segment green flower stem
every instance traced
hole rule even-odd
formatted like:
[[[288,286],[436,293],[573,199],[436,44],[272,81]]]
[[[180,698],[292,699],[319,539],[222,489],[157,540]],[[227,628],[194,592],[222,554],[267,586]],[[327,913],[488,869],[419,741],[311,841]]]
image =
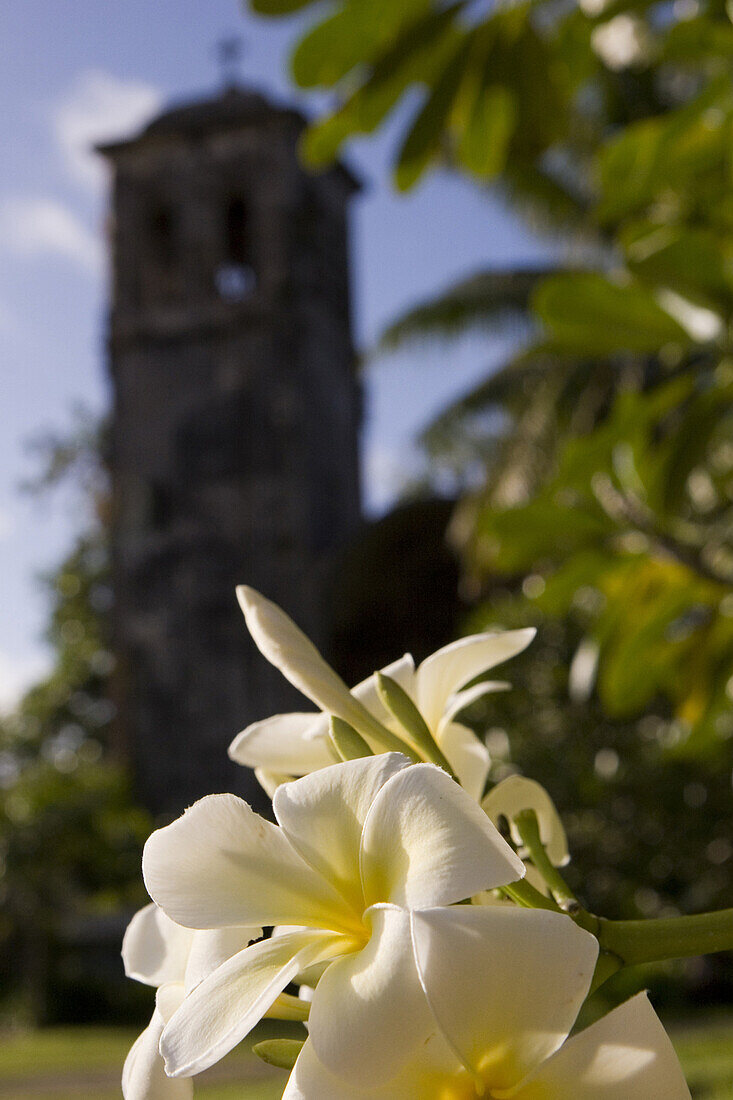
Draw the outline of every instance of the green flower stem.
[[[512,818],[534,865],[542,876],[561,908],[571,913],[579,908],[577,899],[558,870],[550,860],[541,839],[538,820],[534,810],[522,810]]]
[[[589,928],[597,937],[602,949],[616,955],[627,965],[662,960],[695,956],[733,949],[733,908],[697,915],[655,919],[618,921],[595,918],[597,928]]]
[[[501,887],[502,892],[513,901],[525,908],[540,908],[559,912],[563,912],[554,900],[554,899],[547,897],[525,880],[518,880],[517,882]]]
[[[502,892],[517,904],[529,908],[540,908],[569,913],[574,922],[597,938],[601,951],[591,990],[596,989],[621,967],[650,962],[697,956],[723,951],[733,951],[733,908],[689,916],[635,920],[610,920],[598,917],[581,908],[566,886],[564,896],[558,896],[554,885],[547,881],[558,901],[546,897],[527,882],[521,880],[501,888]],[[534,827],[528,821],[530,814],[524,812],[514,819],[534,862],[536,852],[545,852],[536,835],[536,815]],[[547,868],[534,863],[545,877]]]
[[[588,994],[591,995],[623,967],[623,961],[615,955],[601,950],[599,954],[592,981]]]
[[[425,760],[439,766],[455,779],[457,779],[449,763],[437,744],[428,726],[411,698],[397,682],[387,675],[377,671],[376,676],[377,691],[382,702],[399,723]]]

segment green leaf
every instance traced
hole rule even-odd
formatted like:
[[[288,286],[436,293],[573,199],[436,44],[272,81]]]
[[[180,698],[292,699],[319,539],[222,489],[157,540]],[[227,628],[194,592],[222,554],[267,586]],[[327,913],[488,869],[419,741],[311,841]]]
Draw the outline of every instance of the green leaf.
[[[302,87],[326,86],[331,87],[358,65],[371,63],[392,44],[395,38],[405,26],[409,27],[430,5],[430,0],[402,0],[398,5],[392,0],[350,0],[329,18],[320,23],[299,42],[291,61],[293,78]]]
[[[601,660],[599,666],[599,691],[609,714],[616,716],[633,715],[645,707],[661,689],[678,696],[686,694],[685,675],[678,657],[688,648],[690,640],[695,645],[695,628],[682,643],[674,641],[674,626],[688,613],[704,606],[710,596],[710,585],[696,580],[686,568],[676,563],[641,557],[635,560],[627,561],[608,572],[602,586],[609,603],[598,624],[601,640]]]
[[[253,11],[263,15],[274,16],[290,15],[318,1],[316,0],[249,0],[249,4]]]
[[[724,242],[710,230],[700,228],[690,229],[644,222],[627,226],[619,236],[630,270],[644,282],[670,288],[694,301],[716,309],[730,309],[733,284],[730,274],[730,263]]]
[[[499,174],[505,166],[509,145],[516,119],[515,101],[511,91],[504,86],[495,85],[480,89],[475,99],[470,115],[459,144],[458,155],[465,167],[473,174],[483,179],[489,179]]]
[[[534,307],[550,331],[553,345],[561,349],[593,355],[603,355],[620,351],[653,354],[666,344],[689,345],[690,339],[686,330],[658,304],[651,292],[636,284],[618,285],[598,274],[571,274],[553,277],[541,284],[534,296]]]
[[[412,82],[431,83],[435,72],[443,67],[455,48],[458,36],[453,25],[456,15],[464,5],[461,0],[437,12],[432,11],[408,27],[385,52],[379,56],[367,78],[335,113],[324,118],[306,131],[301,143],[301,153],[306,163],[314,167],[322,167],[334,160],[343,141],[355,133],[371,133],[395,106],[403,93]]]
[[[546,614],[558,617],[567,614],[572,607],[577,593],[580,589],[591,589],[597,587],[599,580],[615,561],[613,553],[600,547],[591,547],[590,549],[576,553],[566,561],[545,580],[545,588],[532,602]]]
[[[452,769],[437,744],[429,728],[412,699],[396,681],[382,672],[375,673],[378,694],[383,704],[394,717],[405,732],[410,740],[428,760],[443,768],[448,774],[453,775]]]
[[[464,75],[464,66],[468,50],[468,40],[464,37],[414,118],[398,155],[395,171],[395,181],[399,189],[408,190],[416,184],[431,162],[438,156],[447,119],[452,109]]]
[[[368,744],[354,728],[348,723],[336,716],[331,716],[329,727],[329,735],[332,743],[339,757],[343,761],[358,759],[374,755]]]
[[[491,568],[507,575],[535,569],[540,562],[574,554],[587,547],[592,548],[616,530],[613,522],[602,513],[593,500],[579,497],[569,491],[564,496],[559,492],[543,498],[537,498],[526,505],[504,510],[487,510],[478,517],[476,529],[480,550],[485,556],[485,564],[491,563]]]
[[[733,423],[733,383],[722,382],[695,396],[684,409],[660,456],[660,492],[657,504],[664,513],[680,505],[689,475],[694,468],[705,460],[718,426]]]
[[[677,110],[624,127],[616,138],[602,145],[597,160],[597,171],[601,194],[597,215],[601,224],[609,225],[629,215],[638,214],[663,198],[668,220],[681,220],[690,199],[699,199],[702,189],[712,185],[716,196],[728,188],[723,184],[729,155],[731,106],[728,77],[711,82],[693,102]]]
[[[728,20],[723,20],[704,14],[697,18],[684,20],[672,24],[665,39],[660,58],[666,62],[679,62],[686,64],[698,60],[709,67],[713,58],[718,57],[729,61],[733,56],[733,27]]]
[[[283,1069],[292,1070],[306,1040],[276,1039],[260,1041],[252,1047],[253,1052],[262,1060],[268,1064]]]
[[[464,335],[471,327],[490,332],[506,321],[527,319],[532,294],[540,282],[555,271],[552,267],[505,270],[491,270],[478,273],[460,281],[434,298],[420,303],[395,320],[381,337],[380,345],[385,351],[398,348],[413,340]]]
[[[331,115],[308,127],[300,139],[299,154],[304,164],[313,169],[321,169],[333,163],[342,144],[356,129],[353,113],[347,107]]]

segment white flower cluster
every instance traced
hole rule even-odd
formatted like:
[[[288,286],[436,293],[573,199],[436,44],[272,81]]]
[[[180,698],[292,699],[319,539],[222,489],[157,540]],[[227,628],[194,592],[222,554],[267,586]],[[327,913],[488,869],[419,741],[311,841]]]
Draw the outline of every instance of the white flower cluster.
[[[495,893],[526,877],[516,814],[532,810],[550,862],[557,867],[567,860],[564,832],[549,797],[539,785],[516,777],[496,786],[480,804],[490,764],[484,745],[457,717],[478,695],[505,685],[470,682],[527,646],[531,630],[477,635],[441,649],[417,668],[407,655],[350,691],[281,610],[248,588],[238,592],[250,632],[260,649],[322,712],[279,715],[244,730],[229,749],[233,759],[254,768],[273,799],[274,825],[232,794],[207,796],[148,840],[143,857],[144,880],[153,902],[133,918],[122,951],[128,975],[158,988],[153,1018],[128,1055],[123,1074],[124,1100],[188,1100],[194,1076],[225,1056],[265,1015],[308,1021],[305,1043],[281,1043],[280,1065],[292,1066],[283,1100],[468,1100],[475,1097],[544,1100],[679,1100],[690,1096],[671,1044],[644,994],[638,995],[585,1030],[567,1038],[590,988],[599,952],[597,939],[560,912],[521,907]],[[493,822],[506,817],[519,854],[502,838]],[[308,993],[302,1000],[285,991],[292,982]]]

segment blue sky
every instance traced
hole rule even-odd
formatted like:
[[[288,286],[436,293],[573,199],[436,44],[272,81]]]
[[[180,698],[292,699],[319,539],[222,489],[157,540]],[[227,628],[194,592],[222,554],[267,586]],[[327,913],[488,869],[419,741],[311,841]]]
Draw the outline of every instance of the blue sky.
[[[3,427],[0,437],[0,708],[7,706],[43,668],[48,658],[41,639],[47,607],[37,576],[60,559],[78,521],[77,502],[37,503],[18,493],[18,484],[34,470],[26,443],[46,430],[63,430],[76,403],[101,412],[107,403],[103,340],[106,287],[102,231],[106,201],[105,171],[88,150],[92,141],[130,134],[166,101],[214,93],[219,83],[214,44],[224,35],[240,34],[247,44],[241,77],[283,100],[297,100],[287,80],[287,55],[298,25],[294,22],[261,20],[243,13],[237,0],[126,0],[102,4],[95,0],[25,0],[0,7],[0,94],[4,108],[0,118],[0,405]],[[482,266],[530,262],[547,253],[493,198],[481,195],[469,183],[438,173],[406,198],[389,187],[387,167],[399,122],[382,134],[353,147],[348,156],[367,186],[353,213],[353,288],[357,343],[367,347],[393,315],[456,278]],[[414,435],[448,399],[466,389],[501,353],[501,347],[467,341],[457,349],[412,350],[378,364],[367,378],[367,415],[363,443],[365,498],[371,512],[384,510],[415,463]]]

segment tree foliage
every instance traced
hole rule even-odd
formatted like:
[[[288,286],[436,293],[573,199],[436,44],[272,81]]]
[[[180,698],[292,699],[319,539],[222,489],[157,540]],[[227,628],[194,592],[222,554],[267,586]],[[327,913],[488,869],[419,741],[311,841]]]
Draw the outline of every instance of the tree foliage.
[[[3,976],[3,1007],[39,1022],[54,1015],[67,1019],[84,1012],[116,1011],[107,1000],[115,983],[96,973],[76,974],[70,984],[76,1000],[53,1006],[65,973],[98,939],[106,918],[140,902],[139,865],[141,847],[150,826],[148,815],[134,806],[127,776],[114,751],[113,659],[109,636],[110,587],[99,432],[87,421],[64,439],[48,438],[40,448],[43,458],[41,476],[33,482],[34,492],[46,491],[71,475],[87,521],[59,567],[43,580],[52,604],[47,636],[53,657],[48,675],[27,692],[14,711],[0,718],[0,971]]]
[[[302,146],[307,160],[317,166],[334,157],[347,139],[381,126],[390,110],[417,100],[393,164],[397,186],[412,187],[433,164],[445,163],[485,184],[491,181],[556,227],[567,225],[593,246],[564,272],[481,272],[394,323],[385,343],[453,332],[513,315],[528,318],[529,341],[511,362],[441,417],[425,438],[438,454],[450,452],[454,438],[474,438],[487,471],[483,490],[464,503],[456,525],[467,568],[478,585],[498,574],[539,576],[546,586],[542,611],[567,616],[578,587],[597,591],[599,611],[586,622],[588,637],[600,651],[599,691],[610,714],[631,713],[662,692],[690,733],[689,745],[709,748],[727,737],[727,687],[733,662],[730,608],[733,560],[729,547],[733,489],[730,334],[733,311],[730,253],[733,245],[731,23],[725,6],[711,1],[670,13],[662,4],[583,3],[568,7],[541,0],[501,8],[423,0],[389,5],[343,0],[318,13],[293,53],[293,76],[302,87],[334,89],[339,105],[312,125]],[[647,666],[644,688],[629,683],[642,654]],[[253,0],[255,11],[282,15],[282,4]],[[509,415],[503,433],[484,414],[493,409]]]
[[[292,73],[300,87],[332,91],[336,105],[310,125],[302,155],[314,167],[326,164],[354,137],[376,131],[395,110],[406,120],[392,165],[396,187],[410,188],[438,164],[499,190],[533,225],[554,235],[558,258],[550,271],[479,271],[393,322],[380,351],[417,339],[449,340],[469,329],[491,331],[509,319],[522,343],[505,364],[441,414],[422,437],[436,465],[465,471],[465,488],[452,525],[464,568],[464,590],[478,603],[474,622],[535,623],[541,627],[537,652],[522,658],[531,708],[513,694],[492,700],[483,718],[511,731],[511,755],[496,767],[524,767],[543,778],[580,823],[573,840],[581,855],[589,833],[625,829],[626,851],[617,843],[595,901],[608,908],[607,890],[628,909],[645,910],[633,882],[657,844],[658,907],[730,903],[723,871],[733,851],[726,814],[733,741],[733,347],[733,81],[733,28],[728,7],[718,0],[685,3],[531,0],[508,6],[422,0],[398,4],[336,0],[313,8],[313,22],[294,50]],[[695,820],[689,834],[703,847],[702,806],[712,832],[702,868],[674,824],[682,803]],[[283,15],[310,5],[249,0],[260,14]]]

